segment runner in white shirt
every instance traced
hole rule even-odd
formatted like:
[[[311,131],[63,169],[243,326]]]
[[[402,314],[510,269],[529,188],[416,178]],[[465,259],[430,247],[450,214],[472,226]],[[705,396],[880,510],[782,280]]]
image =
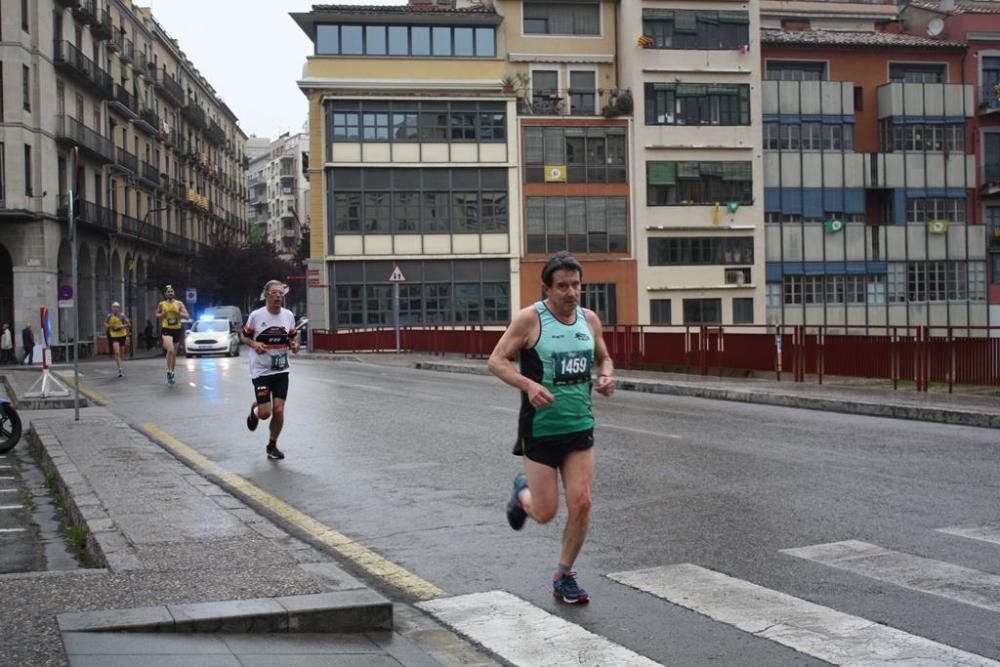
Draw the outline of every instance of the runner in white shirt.
[[[256,398],[252,404],[246,423],[250,431],[256,430],[259,420],[271,418],[270,437],[266,451],[269,459],[284,459],[284,454],[277,448],[277,440],[283,426],[285,401],[287,397],[290,366],[289,361],[289,350],[296,355],[299,350],[294,314],[281,306],[288,289],[287,285],[277,280],[271,280],[265,286],[263,295],[266,305],[250,313],[240,339],[250,348],[250,372]]]

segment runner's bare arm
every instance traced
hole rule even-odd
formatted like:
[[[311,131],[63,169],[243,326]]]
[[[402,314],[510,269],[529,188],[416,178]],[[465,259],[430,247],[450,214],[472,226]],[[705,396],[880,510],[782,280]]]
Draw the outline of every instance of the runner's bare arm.
[[[608,352],[603,336],[602,324],[598,315],[589,309],[583,309],[593,335],[595,344],[595,366],[598,372],[598,380],[594,390],[605,396],[610,396],[614,393],[615,385],[612,375],[614,370],[613,362]]]
[[[536,407],[551,405],[554,399],[551,393],[540,384],[521,374],[514,364],[523,349],[529,348],[537,331],[538,315],[534,308],[529,307],[521,310],[513,319],[510,325],[498,342],[489,359],[488,366],[490,372],[509,385],[514,387],[527,394],[530,402]]]
[[[183,302],[179,302],[179,311],[183,319],[190,319],[190,316]]]

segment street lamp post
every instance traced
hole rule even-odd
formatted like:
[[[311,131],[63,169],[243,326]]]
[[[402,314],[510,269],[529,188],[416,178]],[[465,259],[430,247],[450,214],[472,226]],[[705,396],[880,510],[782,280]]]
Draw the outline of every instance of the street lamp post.
[[[135,255],[133,255],[131,266],[128,271],[133,275],[133,280],[128,295],[128,310],[132,326],[129,331],[131,340],[130,349],[130,358],[134,358],[136,343],[136,338],[135,333],[137,324],[135,317],[135,292],[137,288],[137,276],[135,273],[137,264]],[[137,230],[137,236],[141,239],[142,232],[151,214],[167,210],[167,207],[156,207],[148,210],[144,216]]]

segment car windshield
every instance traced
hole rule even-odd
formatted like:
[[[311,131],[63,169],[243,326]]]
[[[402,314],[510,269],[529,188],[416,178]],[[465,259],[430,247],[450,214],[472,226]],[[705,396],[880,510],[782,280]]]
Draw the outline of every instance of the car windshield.
[[[228,332],[229,328],[229,324],[228,320],[198,320],[192,326],[191,331],[200,333],[211,332]]]

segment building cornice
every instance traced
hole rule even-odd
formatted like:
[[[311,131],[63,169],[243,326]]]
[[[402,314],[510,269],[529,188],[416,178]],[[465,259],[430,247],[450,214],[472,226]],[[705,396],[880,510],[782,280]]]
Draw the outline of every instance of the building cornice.
[[[501,82],[497,80],[392,80],[348,79],[308,78],[296,81],[299,88],[305,90],[351,90],[372,88],[381,90],[404,91],[455,90],[480,91],[487,91],[499,94],[501,89]]]
[[[534,63],[577,63],[612,64],[616,61],[614,55],[608,54],[577,54],[555,53],[550,54],[544,53],[537,54],[519,53],[509,53],[508,58],[510,62]]]

